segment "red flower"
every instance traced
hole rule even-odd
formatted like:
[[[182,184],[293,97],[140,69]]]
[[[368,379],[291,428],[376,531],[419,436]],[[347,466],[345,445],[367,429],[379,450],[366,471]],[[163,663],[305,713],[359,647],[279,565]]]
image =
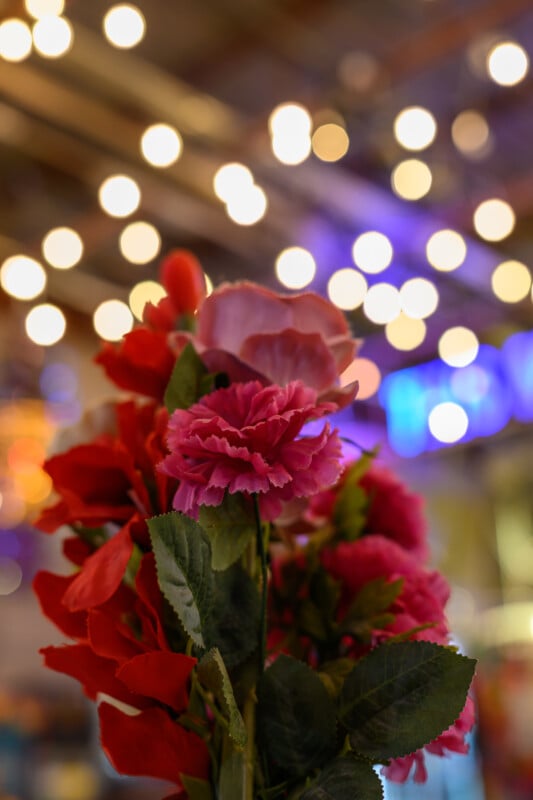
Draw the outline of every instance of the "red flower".
[[[193,254],[185,250],[172,250],[160,264],[160,280],[169,295],[161,300],[157,306],[150,303],[144,308],[144,320],[152,327],[157,330],[170,331],[176,327],[176,323],[181,315],[186,314],[191,315],[200,307],[206,295],[206,286],[205,275],[199,262]]]
[[[219,505],[226,493],[258,494],[262,516],[266,520],[273,520],[281,511],[283,502],[313,493],[334,481],[339,473],[340,444],[335,432],[331,433],[327,424],[318,436],[298,438],[305,423],[332,410],[332,404],[316,404],[316,392],[295,381],[283,388],[276,386],[264,387],[258,382],[248,382],[212,392],[187,410],[176,410],[169,420],[168,446],[171,453],[161,464],[162,471],[181,480],[173,502],[174,508],[196,517],[200,505]]]

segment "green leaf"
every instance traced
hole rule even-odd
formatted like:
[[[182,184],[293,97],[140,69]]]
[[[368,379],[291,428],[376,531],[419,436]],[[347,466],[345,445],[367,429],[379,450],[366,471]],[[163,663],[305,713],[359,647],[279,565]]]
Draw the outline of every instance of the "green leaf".
[[[347,658],[342,658],[327,662],[322,666],[318,675],[331,698],[336,699],[340,692],[346,678],[352,671],[355,663],[353,659]]]
[[[197,666],[198,677],[205,688],[212,692],[228,722],[228,731],[229,735],[237,747],[241,748],[245,746],[247,737],[244,722],[236,703],[230,678],[220,652],[214,647],[204,656]]]
[[[256,648],[258,644],[260,613],[260,600],[257,587],[246,571],[239,564],[235,564],[227,570],[214,573],[214,586],[213,605],[208,631],[208,646],[218,648],[228,669],[232,669],[243,662]]]
[[[206,368],[191,344],[187,343],[181,353],[174,366],[164,397],[164,403],[169,413],[173,413],[177,409],[186,409],[195,403],[205,393],[205,378],[208,373]]]
[[[403,585],[403,578],[391,582],[381,577],[366,583],[358,593],[340,624],[341,631],[353,633],[362,640],[369,640],[374,630],[381,629],[394,622],[394,614],[385,613],[401,593]]]
[[[246,503],[245,498],[239,494],[232,495],[226,492],[223,503],[216,507],[204,506],[200,508],[199,517],[199,522],[210,539],[212,552],[212,566],[214,570],[225,570],[238,560],[256,533],[252,507]]]
[[[383,787],[380,779],[370,764],[348,755],[337,757],[322,770],[317,779],[301,796],[299,800],[383,800]]]
[[[365,524],[369,500],[367,493],[359,485],[359,481],[371,466],[375,454],[365,454],[354,463],[347,473],[336,499],[333,514],[335,525],[340,538],[352,542],[360,536]]]
[[[258,685],[257,727],[259,743],[266,755],[271,767],[271,776],[275,779],[286,776],[293,779],[307,775],[311,770],[321,767],[337,750],[335,706],[317,674],[305,664],[282,654],[263,675]]]
[[[181,779],[189,800],[214,800],[212,790],[209,783],[200,779],[185,775],[180,774]]]
[[[209,541],[202,529],[195,521],[176,511],[152,518],[147,521],[156,560],[158,580],[162,592],[178,616],[186,631],[196,645],[205,647],[205,630],[209,620],[213,602],[214,585]]]
[[[474,673],[475,661],[452,652],[449,648],[423,641],[384,644],[372,651],[357,663],[345,682],[339,698],[339,718],[350,734],[350,744],[356,753],[377,761],[404,756],[413,752],[432,741],[455,722],[464,706],[468,689]]]

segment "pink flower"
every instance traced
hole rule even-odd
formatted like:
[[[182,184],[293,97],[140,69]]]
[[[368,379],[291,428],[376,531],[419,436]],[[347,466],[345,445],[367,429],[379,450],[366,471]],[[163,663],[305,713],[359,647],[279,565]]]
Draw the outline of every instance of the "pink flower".
[[[170,453],[161,464],[162,471],[181,480],[173,501],[173,508],[195,517],[201,505],[220,505],[226,490],[231,494],[240,492],[259,495],[261,514],[265,520],[272,520],[280,514],[284,502],[314,493],[335,481],[340,473],[340,444],[336,432],[331,432],[328,423],[317,436],[298,438],[305,423],[331,411],[335,407],[330,403],[316,403],[316,392],[295,380],[284,387],[273,385],[265,388],[258,380],[242,384],[236,383],[207,395],[187,410],[176,410],[170,418],[167,441]]]
[[[338,378],[355,357],[356,342],[350,335],[345,316],[327,300],[313,293],[285,296],[248,282],[241,282],[231,285],[223,285],[207,297],[199,311],[195,346],[210,371],[226,371],[232,381],[260,380],[265,384],[273,383],[283,386],[296,379],[315,389],[321,399],[333,400],[341,407],[352,401],[356,391],[356,383],[341,389],[338,384]]]

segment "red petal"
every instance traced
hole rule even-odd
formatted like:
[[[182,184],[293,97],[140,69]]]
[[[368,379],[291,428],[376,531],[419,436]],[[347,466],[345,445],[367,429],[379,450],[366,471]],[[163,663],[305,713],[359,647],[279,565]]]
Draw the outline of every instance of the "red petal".
[[[127,334],[117,347],[107,342],[95,359],[96,363],[102,365],[107,375],[118,387],[160,400],[162,399],[171,374],[175,359],[167,343],[167,335],[162,332],[139,327]]]
[[[148,553],[142,558],[135,582],[139,600],[135,608],[141,621],[143,633],[143,639],[148,642],[152,641],[153,649],[168,650],[169,648],[162,622],[163,608],[163,598],[158,584],[155,563],[155,557],[153,553]]]
[[[128,525],[126,525],[86,560],[83,567],[64,596],[64,602],[69,610],[74,611],[85,609],[100,605],[111,597],[121,583],[127,565],[132,553],[133,547]]]
[[[89,544],[76,536],[74,536],[63,540],[62,547],[63,553],[67,559],[77,566],[82,566],[86,559],[93,552]]]
[[[35,577],[33,583],[33,588],[38,598],[43,614],[48,618],[64,633],[69,637],[76,639],[87,639],[87,615],[85,611],[72,612],[67,610],[63,603],[64,594],[71,585],[76,576],[63,576],[40,570]]]
[[[120,663],[136,656],[142,648],[132,638],[125,636],[122,630],[110,616],[108,612],[92,608],[88,615],[88,631],[89,641],[95,653],[100,656],[114,660]]]
[[[206,285],[204,273],[199,262],[193,254],[185,250],[172,250],[163,261],[160,267],[160,278],[172,302],[176,315],[186,313],[193,313],[199,307],[206,295]]]
[[[209,773],[209,755],[205,744],[194,732],[189,732],[173,721],[167,713],[158,707],[150,708],[135,716],[128,716],[107,703],[100,703],[99,710],[102,747],[116,770],[123,774],[161,778],[181,786],[180,774],[185,774],[206,780]]]
[[[122,666],[116,676],[133,692],[158,700],[178,712],[183,711],[188,705],[188,685],[190,673],[197,660],[188,656],[168,651],[161,651],[138,655]]]

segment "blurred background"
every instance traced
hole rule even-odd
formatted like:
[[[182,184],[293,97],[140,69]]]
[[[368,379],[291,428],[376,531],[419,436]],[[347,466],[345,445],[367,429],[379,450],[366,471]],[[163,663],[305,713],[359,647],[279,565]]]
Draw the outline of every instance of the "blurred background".
[[[43,670],[37,649],[61,639],[40,614],[29,586],[37,567],[62,568],[57,541],[32,531],[31,521],[51,492],[41,465],[58,434],[113,391],[91,361],[102,339],[115,342],[140,318],[145,300],[160,298],[157,262],[172,247],[194,250],[213,284],[246,277],[288,293],[310,287],[344,309],[363,345],[345,380],[359,379],[359,399],[336,420],[344,435],[365,446],[381,445],[381,456],[426,500],[434,565],[445,572],[452,585],[449,619],[463,650],[480,657],[479,722],[470,757],[432,764],[428,786],[387,787],[387,799],[531,800],[533,793],[533,313],[531,288],[533,261],[533,83],[529,66],[533,48],[532,0],[137,0],[133,5],[101,0],[0,0],[0,800],[91,800],[158,797],[158,789],[141,781],[119,780],[99,755],[92,711],[71,679]]]

